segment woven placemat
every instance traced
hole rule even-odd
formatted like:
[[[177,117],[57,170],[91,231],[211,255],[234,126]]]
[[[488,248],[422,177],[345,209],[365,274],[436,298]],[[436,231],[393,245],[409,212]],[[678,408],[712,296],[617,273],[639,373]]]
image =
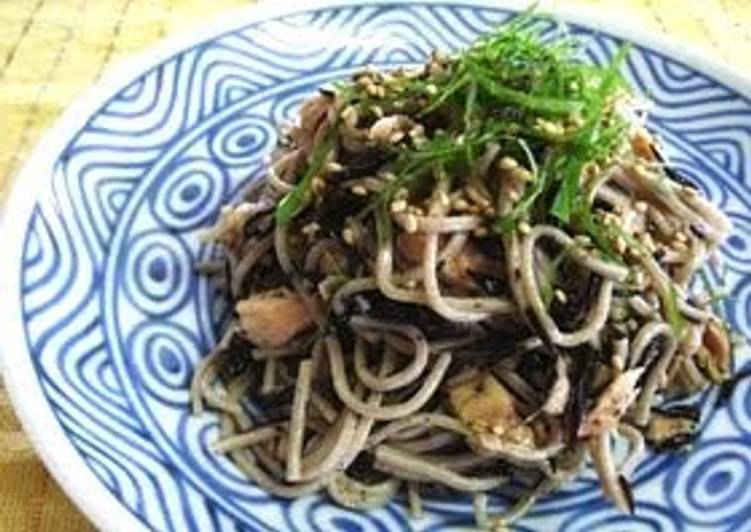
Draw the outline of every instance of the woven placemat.
[[[0,202],[5,199],[13,177],[38,139],[76,95],[99,78],[109,65],[130,54],[143,50],[164,36],[193,28],[222,10],[252,3],[246,0],[11,0],[0,2],[0,110],[2,130],[0,137]],[[662,33],[699,47],[742,72],[751,73],[751,0],[563,0],[547,4],[574,4],[599,10],[604,18],[625,22],[631,19],[647,32]],[[35,455],[14,416],[0,384],[0,531],[85,531],[91,527],[50,478]]]

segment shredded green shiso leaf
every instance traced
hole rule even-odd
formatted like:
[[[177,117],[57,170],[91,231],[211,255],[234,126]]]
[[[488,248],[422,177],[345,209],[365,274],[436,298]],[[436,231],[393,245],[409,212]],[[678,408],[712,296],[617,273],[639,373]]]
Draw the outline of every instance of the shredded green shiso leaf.
[[[446,126],[435,130],[421,143],[404,143],[394,147],[395,155],[392,171],[398,177],[380,192],[366,211],[371,212],[379,204],[388,204],[400,189],[416,187],[435,177],[435,168],[440,167],[454,176],[471,176],[477,157],[492,143],[500,144],[502,153],[516,157],[533,175],[524,193],[511,212],[499,217],[492,226],[499,235],[510,231],[522,221],[533,223],[551,223],[589,235],[604,258],[617,260],[617,254],[613,252],[611,235],[592,212],[582,185],[582,176],[590,165],[604,164],[611,158],[626,132],[626,123],[614,110],[618,97],[628,94],[628,88],[619,71],[629,49],[623,46],[609,64],[601,67],[584,61],[580,41],[567,33],[564,27],[528,11],[480,38],[456,56],[447,59],[443,71],[426,76],[394,76],[385,84],[389,90],[385,96],[374,97],[356,84],[336,84],[336,91],[343,104],[356,104],[363,114],[377,106],[388,114],[404,112],[405,104],[420,102],[413,114],[416,119],[428,121],[434,116],[449,117]],[[323,158],[319,150],[309,157],[308,166],[295,189],[284,198],[277,211],[277,220],[284,223],[292,219],[300,208]]]

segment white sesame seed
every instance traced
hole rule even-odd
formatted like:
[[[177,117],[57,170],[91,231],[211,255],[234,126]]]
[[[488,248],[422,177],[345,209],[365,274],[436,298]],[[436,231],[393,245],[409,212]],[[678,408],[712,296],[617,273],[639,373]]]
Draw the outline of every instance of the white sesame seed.
[[[380,177],[386,181],[391,182],[396,180],[397,176],[391,172],[385,172],[381,174],[380,173]]]
[[[319,224],[315,222],[311,222],[303,227],[302,229],[302,233],[306,235],[310,235],[314,234],[320,229],[320,225]]]
[[[531,230],[530,224],[524,221],[520,223],[519,222],[518,229],[521,234],[528,234]]]
[[[433,95],[437,94],[438,90],[437,86],[433,84],[429,84],[427,85],[426,85],[425,89],[428,94]]]
[[[414,139],[419,138],[423,138],[425,134],[425,129],[423,125],[419,124],[416,124],[418,125],[413,126],[409,132],[410,137]]]
[[[354,195],[361,196],[365,196],[369,193],[368,192],[367,188],[362,185],[354,185],[351,190]]]
[[[396,200],[391,203],[390,208],[391,212],[396,214],[399,213],[404,212],[407,207],[407,202],[403,199],[398,199],[400,200]]]
[[[416,232],[418,228],[418,224],[416,216],[412,214],[407,214],[404,219],[403,225],[404,229],[407,233],[412,233]]]
[[[505,156],[501,158],[499,163],[499,167],[504,170],[509,170],[519,167],[518,162],[513,157]]]
[[[356,125],[358,117],[357,111],[355,107],[350,105],[343,109],[340,116],[347,126],[352,127]]]
[[[468,202],[465,199],[461,198],[457,198],[453,200],[452,205],[453,209],[457,211],[464,211],[468,210],[469,206]]]
[[[437,199],[441,207],[444,209],[448,208],[450,205],[450,199],[448,195],[445,191],[440,191],[437,196]]]
[[[325,181],[319,176],[315,176],[312,180],[311,184],[312,190],[316,193],[320,193],[325,187]]]
[[[637,201],[634,205],[634,207],[637,212],[644,213],[647,211],[648,207],[647,203],[643,201]]]
[[[515,178],[523,182],[527,182],[532,181],[533,177],[532,173],[528,170],[524,168],[519,167],[519,168],[514,169],[513,174]]]
[[[618,237],[615,243],[617,252],[620,254],[624,254],[626,252],[627,246],[624,238],[622,237]]]
[[[561,289],[557,289],[553,292],[555,297],[560,303],[565,304],[567,301],[567,295]]]
[[[332,161],[327,163],[325,167],[327,171],[331,173],[336,172],[343,170],[343,166],[339,163],[335,161]]]
[[[402,140],[403,139],[405,135],[403,131],[397,131],[391,135],[389,139],[390,143],[395,144]]]
[[[344,242],[351,246],[354,245],[355,239],[354,231],[351,228],[347,227],[342,230],[342,238]]]

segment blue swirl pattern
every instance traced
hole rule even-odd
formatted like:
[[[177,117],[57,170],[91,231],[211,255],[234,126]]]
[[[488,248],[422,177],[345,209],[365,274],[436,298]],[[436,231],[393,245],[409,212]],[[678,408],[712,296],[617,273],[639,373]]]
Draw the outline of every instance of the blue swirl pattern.
[[[210,224],[219,208],[263,170],[263,160],[274,144],[276,126],[292,118],[303,98],[321,84],[342,77],[367,63],[384,66],[420,64],[431,49],[457,50],[483,32],[510,17],[508,12],[478,0],[477,5],[403,3],[310,10],[257,22],[186,49],[138,77],[96,113],[59,155],[48,189],[40,197],[27,227],[21,282],[27,343],[49,405],[84,461],[112,494],[149,528],[156,530],[341,530],[454,529],[471,524],[471,513],[465,501],[428,501],[426,518],[410,524],[399,503],[364,515],[341,510],[314,496],[291,502],[272,499],[246,480],[230,462],[206,449],[218,432],[214,416],[193,417],[188,414],[188,384],[199,357],[213,345],[227,306],[215,300],[213,287],[193,274],[193,263],[214,253],[198,239],[200,227]],[[751,101],[727,86],[652,49],[636,46],[624,71],[631,81],[657,103],[649,125],[659,132],[680,169],[732,217],[736,229],[721,251],[728,270],[711,269],[709,277],[733,294],[724,307],[733,326],[747,334],[751,329],[751,196],[748,167],[751,156]],[[651,530],[736,529],[751,516],[751,388],[747,381],[739,386],[728,407],[711,414],[696,452],[681,459],[650,456],[635,476],[637,515],[624,517],[602,502],[595,478],[588,472],[554,496],[543,499],[520,525],[520,530]],[[614,36],[574,26],[573,31],[587,40],[587,56],[594,62],[607,62],[621,42]]]

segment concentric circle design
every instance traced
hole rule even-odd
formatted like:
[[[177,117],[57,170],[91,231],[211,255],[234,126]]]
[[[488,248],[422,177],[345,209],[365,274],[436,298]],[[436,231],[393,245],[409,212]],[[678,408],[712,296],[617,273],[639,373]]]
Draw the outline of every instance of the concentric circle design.
[[[178,161],[169,168],[171,172],[161,178],[159,187],[152,204],[153,213],[164,227],[176,230],[184,230],[207,225],[216,213],[227,193],[228,179],[222,167],[211,160],[203,159],[191,159],[184,161]]]
[[[730,417],[736,428],[740,433],[745,434],[751,433],[751,378],[748,377],[739,381],[734,390],[730,400],[729,411],[730,409]],[[744,366],[737,368],[737,371],[747,372],[751,371],[751,361]]]
[[[509,9],[492,0],[427,0],[343,2],[338,4],[299,8],[244,23],[235,22],[212,37],[192,43],[121,85],[121,90],[88,116],[80,130],[70,131],[55,163],[33,173],[49,176],[35,205],[13,225],[25,223],[17,264],[13,264],[22,305],[15,336],[24,338],[30,375],[39,382],[37,394],[60,423],[56,428],[82,458],[76,468],[96,475],[105,491],[139,523],[151,530],[429,530],[464,530],[473,523],[467,499],[426,500],[424,519],[410,523],[400,502],[365,515],[341,510],[314,496],[289,503],[275,500],[247,482],[231,462],[208,449],[218,432],[216,416],[190,416],[188,381],[199,359],[211,348],[228,305],[216,301],[216,288],[194,274],[195,262],[213,255],[199,238],[200,228],[211,223],[219,208],[262,171],[262,162],[274,147],[276,125],[294,116],[300,102],[320,85],[345,76],[367,64],[390,65],[420,62],[431,48],[456,49],[509,16]],[[711,277],[732,295],[725,304],[731,324],[748,337],[751,327],[751,181],[748,176],[751,139],[751,91],[731,79],[725,84],[700,71],[698,63],[681,61],[651,47],[636,44],[624,72],[640,92],[655,100],[650,126],[658,131],[677,168],[734,219],[734,233],[720,251],[728,269],[715,268]],[[751,518],[749,463],[751,444],[751,384],[741,382],[727,406],[713,412],[695,452],[684,457],[650,456],[633,478],[638,506],[635,516],[618,515],[602,501],[594,476],[588,471],[556,495],[544,498],[519,525],[519,530],[647,530],[734,529]],[[622,43],[617,36],[576,25],[574,34],[586,37],[587,56],[603,63]]]
[[[746,440],[739,438],[723,439],[705,441],[690,454],[679,468],[670,472],[666,478],[666,490],[670,505],[688,520],[696,524],[718,526],[748,517],[747,511],[751,506],[751,492],[748,488],[751,483],[751,447]]]
[[[613,507],[601,504],[586,506],[569,518],[561,526],[558,532],[616,532],[629,531],[650,532],[679,532],[683,530],[679,516],[671,513],[667,510],[647,503],[638,505],[633,516],[618,513]]]
[[[191,255],[185,244],[178,238],[167,233],[153,230],[133,236],[127,245],[128,251],[125,261],[125,267],[118,280],[124,285],[125,292],[133,305],[150,317],[164,316],[172,312],[184,302],[194,281],[191,263]]]
[[[733,224],[733,229],[730,235],[722,247],[723,257],[729,266],[741,272],[747,272],[751,266],[751,213],[740,214],[736,212],[731,212],[729,217]]]
[[[132,357],[129,361],[132,368],[131,378],[135,381],[137,386],[142,386],[155,398],[166,403],[178,405],[184,408],[189,399],[187,391],[195,365],[203,354],[197,349],[198,343],[193,333],[172,323],[151,320],[140,323],[131,334],[126,342]]]
[[[408,530],[410,524],[403,512],[391,511],[382,511],[367,513],[344,510],[325,502],[318,498],[307,497],[291,502],[287,516],[287,526],[291,530],[313,530],[322,532],[334,530],[350,532],[388,532],[396,530]]]
[[[219,165],[226,166],[246,166],[259,159],[261,155],[269,152],[276,135],[272,125],[267,121],[258,117],[250,116],[232,117],[225,122],[216,126],[216,130],[211,133],[210,142],[211,153]]]

